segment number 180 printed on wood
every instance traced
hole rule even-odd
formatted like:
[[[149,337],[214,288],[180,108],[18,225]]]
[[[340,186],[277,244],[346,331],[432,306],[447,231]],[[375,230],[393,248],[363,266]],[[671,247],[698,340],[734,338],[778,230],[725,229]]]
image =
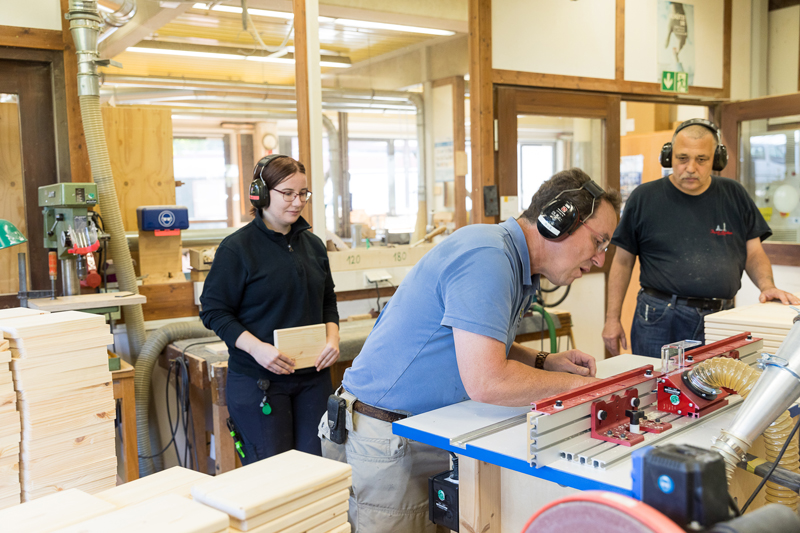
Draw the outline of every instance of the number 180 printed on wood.
[[[317,324],[309,326],[274,330],[274,346],[284,354],[295,361],[295,370],[314,366],[318,357],[326,347],[326,324]]]

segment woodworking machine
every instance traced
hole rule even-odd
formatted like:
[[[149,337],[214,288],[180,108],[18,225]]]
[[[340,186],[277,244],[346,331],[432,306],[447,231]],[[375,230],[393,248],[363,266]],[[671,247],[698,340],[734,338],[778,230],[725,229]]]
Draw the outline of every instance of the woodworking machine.
[[[690,428],[697,418],[708,416],[729,403],[729,392],[723,391],[716,394],[699,389],[688,381],[688,372],[693,366],[711,358],[722,357],[737,359],[751,365],[756,365],[764,343],[747,333],[743,333],[709,345],[692,349],[692,340],[665,346],[662,350],[662,371],[656,371],[651,364],[536,402],[527,417],[528,429],[528,459],[531,465],[540,468],[561,459],[577,462],[589,468],[604,469],[630,457],[633,450],[645,443],[645,434],[652,434],[646,443],[652,445],[664,437],[673,436]]]

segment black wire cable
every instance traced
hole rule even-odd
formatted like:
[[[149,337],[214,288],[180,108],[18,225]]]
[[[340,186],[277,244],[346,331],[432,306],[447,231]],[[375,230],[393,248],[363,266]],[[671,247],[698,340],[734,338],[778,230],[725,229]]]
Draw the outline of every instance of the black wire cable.
[[[778,466],[780,461],[788,447],[789,444],[794,437],[800,427],[800,418],[787,438],[777,457],[775,459],[772,466],[751,495],[745,504],[741,509],[741,513],[744,514],[752,502],[771,476]]]
[[[543,289],[540,287],[537,291],[535,299],[537,303],[543,307],[547,307],[549,308],[556,307],[562,303],[566,299],[570,292],[571,284],[566,286],[566,290],[560,299],[554,303],[545,303],[544,299],[543,292],[552,292],[557,289],[562,287],[557,287],[551,290]]]
[[[171,439],[163,449],[156,453],[148,456],[142,455],[138,455],[139,458],[151,459],[156,457],[165,453],[174,442],[179,427],[180,413],[180,406],[176,404],[177,414],[176,425],[173,428],[169,406],[169,382],[173,369],[175,366],[172,362],[169,367],[165,390],[166,406],[168,421],[171,433]],[[178,466],[182,466],[179,454],[177,458],[178,462]],[[177,444],[175,444],[176,448],[176,454],[178,453]],[[176,388],[177,386],[177,372],[176,374]],[[177,390],[176,392],[176,398],[177,396]]]

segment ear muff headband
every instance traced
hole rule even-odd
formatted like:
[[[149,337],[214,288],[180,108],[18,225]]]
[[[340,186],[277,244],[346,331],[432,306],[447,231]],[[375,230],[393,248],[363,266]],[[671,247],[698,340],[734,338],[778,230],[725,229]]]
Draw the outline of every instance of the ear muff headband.
[[[717,142],[717,146],[714,153],[712,166],[712,170],[717,172],[723,170],[727,164],[728,160],[728,156],[727,149],[721,141],[721,137],[718,129],[713,123],[705,119],[697,118],[685,121],[675,130],[675,135],[685,128],[694,125],[700,125],[710,130],[714,135]],[[672,155],[673,147],[671,141],[663,145],[659,158],[662,167],[667,168],[672,168]]]
[[[537,220],[537,228],[540,234],[547,239],[558,242],[570,235],[576,230],[580,222],[589,218],[593,213],[596,201],[606,192],[595,182],[591,180],[583,184],[580,188],[561,191],[556,197],[543,207],[542,211]],[[583,218],[575,205],[568,199],[559,199],[561,195],[567,192],[586,190],[593,197],[592,210],[587,217]]]
[[[279,154],[273,154],[265,157],[260,160],[254,168],[253,179],[250,186],[249,193],[249,198],[252,206],[258,209],[269,207],[270,202],[269,189],[263,178],[263,172],[272,160],[287,156]]]

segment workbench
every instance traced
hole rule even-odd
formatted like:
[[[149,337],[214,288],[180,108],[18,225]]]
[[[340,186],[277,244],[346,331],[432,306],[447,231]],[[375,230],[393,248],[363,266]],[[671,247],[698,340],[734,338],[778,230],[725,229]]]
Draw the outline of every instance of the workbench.
[[[205,473],[221,473],[233,468],[233,444],[228,432],[224,430],[227,413],[224,390],[225,379],[215,379],[213,367],[227,373],[227,353],[209,352],[203,345],[221,342],[218,336],[177,341],[169,345],[160,356],[159,363],[163,368],[169,368],[170,361],[181,356],[187,346],[197,343],[203,343],[186,349],[190,388],[189,394],[199,457],[210,458],[201,470]],[[360,352],[377,319],[345,321],[340,323],[340,359],[331,369],[331,377],[334,390],[341,382],[345,371]],[[538,314],[526,317],[520,325],[519,342],[547,339],[548,334],[541,318]],[[558,336],[571,336],[571,317],[568,311],[550,310]],[[214,441],[215,448],[214,461],[212,466],[206,434],[208,430],[216,436],[221,434],[222,438]],[[210,422],[205,416],[209,405],[212,412]]]
[[[549,502],[582,490],[603,490],[632,496],[631,459],[625,458],[603,469],[560,458],[550,465],[538,468],[529,465],[526,451],[528,426],[525,418],[531,407],[503,407],[466,401],[393,423],[393,432],[398,435],[455,453],[459,459],[459,504],[461,527],[471,531],[519,532],[536,510]],[[658,444],[689,444],[709,448],[722,429],[730,426],[740,401],[739,396],[731,396],[729,405],[693,422],[690,428],[671,437],[668,432]],[[625,354],[598,362],[597,377],[604,378],[647,365],[653,365],[656,372],[661,368],[660,359]],[[748,495],[758,481],[755,476],[738,469],[732,483],[732,493],[742,501],[742,495]],[[507,427],[481,437],[486,427]]]

